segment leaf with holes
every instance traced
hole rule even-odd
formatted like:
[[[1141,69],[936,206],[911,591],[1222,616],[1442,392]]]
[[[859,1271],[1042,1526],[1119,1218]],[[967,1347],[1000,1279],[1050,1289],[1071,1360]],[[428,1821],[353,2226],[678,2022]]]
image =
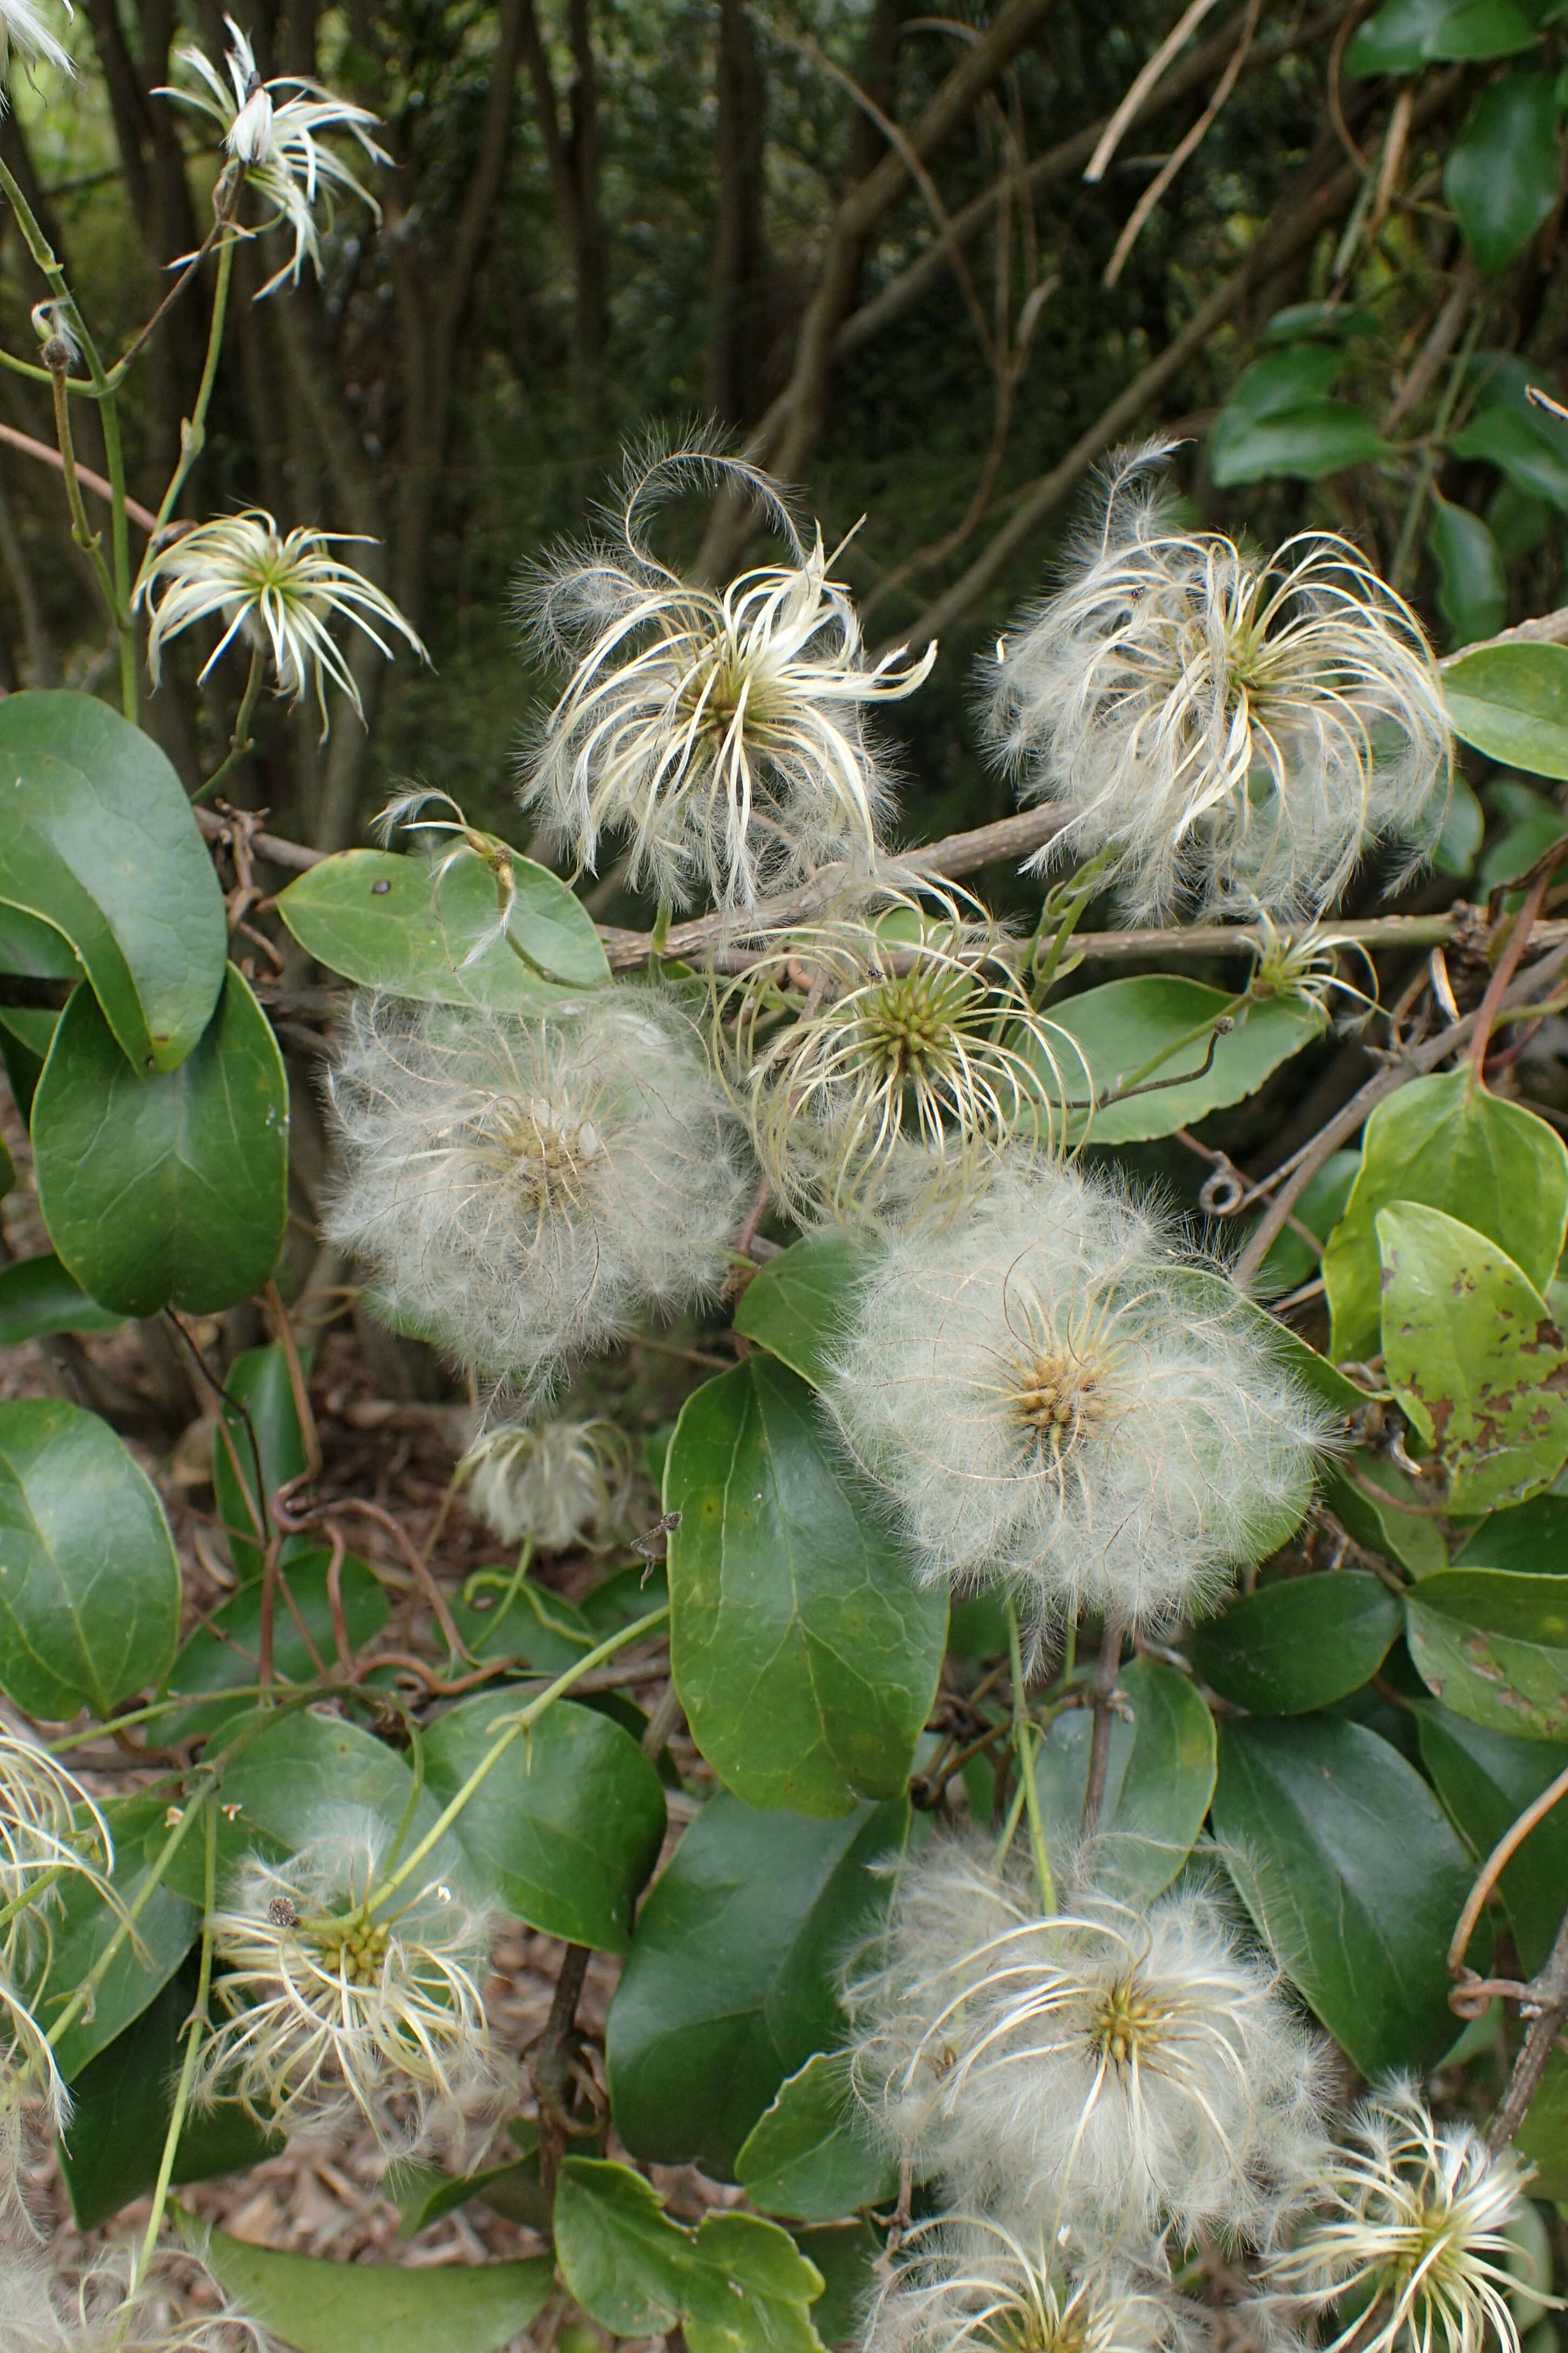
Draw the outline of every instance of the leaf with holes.
[[[1406,1639],[1412,1659],[1429,1689],[1447,1707],[1483,1726],[1542,1741],[1568,1742],[1568,1582],[1559,1577],[1457,1568],[1423,1579],[1405,1599]]]

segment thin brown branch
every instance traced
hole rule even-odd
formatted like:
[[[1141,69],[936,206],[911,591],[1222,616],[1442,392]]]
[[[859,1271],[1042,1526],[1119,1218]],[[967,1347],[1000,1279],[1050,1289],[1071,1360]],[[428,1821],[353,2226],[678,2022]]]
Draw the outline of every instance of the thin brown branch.
[[[1488,2145],[1495,2151],[1510,2144],[1523,2121],[1568,2015],[1568,1917],[1565,1914],[1546,1966],[1531,1983],[1520,2007],[1531,2021],[1516,2062],[1510,2081],[1488,2129]]]
[[[1503,1870],[1537,1825],[1568,1793],[1568,1767],[1521,1813],[1486,1859],[1464,1906],[1450,1944],[1447,1963],[1451,1974],[1458,1976],[1463,1968],[1468,1946],[1481,1915]]]
[[[58,472],[64,473],[64,462],[60,450],[4,423],[0,423],[0,440]],[[112,500],[112,488],[104,477],[77,462],[74,469],[77,481],[106,502]],[[157,528],[157,518],[149,509],[128,496],[125,501],[126,512],[140,528],[150,533]]]

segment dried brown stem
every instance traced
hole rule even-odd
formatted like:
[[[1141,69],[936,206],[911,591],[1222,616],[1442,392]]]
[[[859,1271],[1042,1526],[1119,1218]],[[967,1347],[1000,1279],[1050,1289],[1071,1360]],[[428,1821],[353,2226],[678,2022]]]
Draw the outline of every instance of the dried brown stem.
[[[1520,2008],[1531,2020],[1506,2091],[1488,2129],[1488,2146],[1495,2151],[1510,2144],[1523,2121],[1568,2015],[1568,1916],[1566,1913],[1546,1965],[1527,1988]]]

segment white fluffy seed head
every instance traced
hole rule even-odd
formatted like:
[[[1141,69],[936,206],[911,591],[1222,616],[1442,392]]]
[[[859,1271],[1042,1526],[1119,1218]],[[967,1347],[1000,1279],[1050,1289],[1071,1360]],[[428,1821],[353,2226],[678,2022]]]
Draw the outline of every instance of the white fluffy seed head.
[[[1139,923],[1189,901],[1213,912],[1241,906],[1292,918],[1318,913],[1345,888],[1367,836],[1421,848],[1436,840],[1452,776],[1452,750],[1438,673],[1417,618],[1343,538],[1303,533],[1256,563],[1220,534],[1181,533],[1150,472],[1169,452],[1159,443],[1125,454],[1110,469],[1100,526],[1081,543],[1064,584],[1002,642],[990,701],[991,739],[1027,799],[1061,803],[1074,856],[1114,849],[1121,896]]]
[[[1100,2256],[1078,2244],[1072,2231],[1055,2242],[1026,2222],[1017,2230],[993,2217],[958,2215],[921,2226],[905,2240],[898,2265],[870,2307],[862,2340],[864,2353],[1187,2353],[1201,2338],[1197,2312],[1152,2264]]]
[[[283,2129],[335,2129],[364,2120],[384,2146],[404,2154],[489,2108],[505,2088],[506,2068],[488,2030],[481,1995],[491,1936],[491,1919],[448,1883],[437,1880],[375,1900],[390,1840],[378,1820],[347,1809],[329,1818],[293,1858],[275,1865],[252,1852],[214,1918],[215,2000],[224,2018],[200,2055],[197,2084],[201,2096],[234,2098],[257,2120]]]
[[[1519,2353],[1519,2328],[1508,2298],[1520,2284],[1507,2263],[1511,2249],[1507,2229],[1521,2211],[1528,2173],[1511,2149],[1491,2152],[1473,2127],[1462,2122],[1436,2123],[1412,2085],[1397,2082],[1363,2101],[1342,2147],[1322,2168],[1319,2211],[1298,2231],[1293,2247],[1272,2257],[1264,2269],[1276,2298],[1288,2313],[1318,2312],[1339,2304],[1345,2326],[1332,2337],[1326,2353],[1355,2344],[1359,2353],[1395,2353],[1395,2348],[1415,2347],[1422,2353],[1479,2353],[1489,2337],[1507,2353]]]
[[[43,8],[34,0],[0,0],[0,116],[9,109],[8,88],[14,56],[19,55],[29,69],[35,62],[47,63],[74,79],[75,64],[47,21]],[[75,14],[69,0],[63,0],[68,20]]]
[[[605,1539],[623,1518],[632,1471],[626,1434],[614,1422],[602,1418],[586,1420],[548,1419],[531,1426],[507,1421],[489,1430],[470,1448],[459,1466],[471,1508],[503,1544],[527,1543],[542,1552],[563,1552]]]
[[[701,887],[724,904],[746,904],[829,858],[870,858],[889,792],[864,722],[868,706],[910,694],[929,672],[936,649],[906,664],[900,650],[870,663],[849,592],[831,576],[820,533],[805,543],[776,491],[754,468],[699,448],[630,457],[614,539],[572,549],[539,573],[524,607],[544,651],[575,662],[568,686],[537,733],[521,797],[552,842],[581,870],[594,871],[603,833],[628,839],[630,882],[651,881],[666,900],[684,903]],[[645,536],[649,510],[694,480],[760,502],[788,546],[788,561],[747,570],[721,592],[686,582],[655,557]]]
[[[1184,1885],[1142,1911],[1088,1891],[1064,1914],[1044,1916],[1020,1874],[1000,1874],[984,1847],[954,1841],[935,1844],[902,1873],[883,1935],[850,1972],[852,2076],[859,2097],[886,2136],[912,2159],[932,2168],[963,2204],[1023,2216],[1048,2244],[1063,2228],[1136,2249],[1169,2227],[1188,2240],[1203,2230],[1252,2243],[1270,2238],[1315,2164],[1326,2085],[1323,2049],[1292,2014],[1271,1963],[1246,1949],[1219,1901],[1203,1885]]]
[[[268,2353],[272,2339],[235,2308],[196,2255],[158,2256],[138,2274],[128,2248],[96,2249],[84,2260],[52,2268],[32,2247],[15,2245],[0,2248],[0,2353]],[[203,2309],[190,2309],[194,2291]]]
[[[1283,1539],[1310,1500],[1313,1449],[1323,1440],[1325,1418],[1274,1362],[1266,1327],[1217,1276],[1184,1256],[1162,1219],[1102,1180],[1028,1155],[1015,1155],[983,1197],[943,1228],[923,1225],[883,1238],[852,1303],[848,1335],[824,1392],[854,1456],[890,1500],[928,1579],[965,1588],[1000,1577],[1026,1588],[1043,1616],[1086,1610],[1146,1626],[1198,1612],[1237,1564],[1260,1557]]]
[[[750,1181],[740,1153],[738,1124],[712,1077],[692,1024],[673,1003],[638,987],[597,991],[573,1013],[543,1022],[474,1008],[416,1006],[386,998],[357,999],[343,1029],[330,1087],[343,1156],[328,1234],[369,1263],[384,1312],[480,1370],[542,1393],[567,1357],[623,1340],[643,1310],[678,1311],[716,1295]]]

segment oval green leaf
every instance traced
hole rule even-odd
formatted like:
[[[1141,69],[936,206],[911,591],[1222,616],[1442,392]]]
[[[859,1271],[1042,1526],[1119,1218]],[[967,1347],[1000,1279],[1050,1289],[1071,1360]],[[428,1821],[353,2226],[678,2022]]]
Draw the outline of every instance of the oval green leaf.
[[[1549,1483],[1568,1459],[1568,1347],[1544,1301],[1510,1258],[1473,1229],[1433,1208],[1401,1202],[1378,1212],[1376,1225],[1383,1267],[1382,1332],[1386,1375],[1396,1398],[1447,1474],[1447,1504],[1456,1514],[1481,1513],[1521,1501]]]
[[[127,1910],[145,1894],[133,1938],[125,1939],[104,1972],[89,2005],[59,2039],[55,2054],[62,2075],[68,2084],[152,2004],[183,1963],[200,1928],[200,1909],[164,1881],[146,1891],[153,1866],[170,1836],[166,1795],[141,1795],[103,1807],[116,1850],[111,1884],[116,1907],[107,1905],[83,1877],[70,1873],[59,1885],[59,1907],[50,1918],[48,1938],[36,1948],[34,1973],[26,1988],[28,2004],[46,2033],[52,2028],[111,1939]],[[202,1846],[199,1832],[184,1844]]]
[[[220,1695],[255,1686],[259,1679],[262,1590],[258,1579],[223,1603],[185,1641],[168,1672],[163,1695],[174,1699],[213,1694],[216,1697],[159,1720],[158,1739],[164,1746],[209,1736],[223,1723],[255,1705],[254,1691],[242,1699]],[[297,1685],[340,1673],[329,1585],[331,1554],[318,1547],[299,1552],[280,1562],[274,1611],[272,1664],[280,1683]],[[341,1564],[339,1581],[343,1624],[351,1650],[357,1650],[383,1630],[389,1609],[379,1582],[363,1561],[347,1554]]]
[[[837,2221],[866,2206],[889,2201],[898,2196],[899,2163],[884,2149],[874,2148],[858,2120],[844,2053],[817,2053],[785,2082],[739,2151],[735,2169],[752,2203],[764,2212],[792,2221],[824,2223]]]
[[[510,2262],[415,2268],[344,2263],[275,2252],[190,2223],[186,2232],[219,2283],[248,2317],[300,2353],[495,2353],[538,2317],[553,2286],[553,2266],[548,2255]]]
[[[1430,1690],[1450,1710],[1483,1726],[1542,1741],[1568,1742],[1568,1585],[1562,1578],[1457,1568],[1423,1580],[1406,1599],[1406,1639],[1415,1665]]]
[[[1128,1665],[1121,1677],[1119,1710],[1113,1718],[1100,1831],[1095,1845],[1095,1879],[1133,1904],[1148,1903],[1176,1876],[1199,1835],[1214,1792],[1216,1766],[1215,1720],[1190,1680],[1167,1664],[1143,1657]],[[1037,1785],[1047,1830],[1070,1846],[1082,1818],[1093,1725],[1090,1712],[1079,1709],[1058,1715],[1037,1757]]]
[[[1152,976],[1110,982],[1050,1007],[1050,1018],[1076,1042],[1091,1073],[1098,1109],[1082,1132],[1095,1145],[1123,1144],[1167,1135],[1255,1092],[1271,1071],[1321,1036],[1323,1020],[1317,1009],[1296,999],[1274,998],[1246,1007],[1221,990],[1173,976]],[[1211,1066],[1203,1077],[1193,1076],[1205,1062],[1215,1020],[1228,1014],[1237,1019],[1235,1030],[1216,1039]],[[1062,1056],[1065,1083],[1070,1100],[1079,1076]],[[1155,1088],[1115,1103],[1107,1098],[1134,1085]],[[1064,1090],[1043,1072],[1041,1081],[1058,1101]]]
[[[1509,1510],[1489,1515],[1471,1529],[1455,1557],[1455,1567],[1510,1570],[1534,1575],[1568,1575],[1568,1497],[1547,1493]]]
[[[61,1260],[95,1300],[140,1317],[169,1306],[206,1314],[244,1300],[267,1282],[286,1227],[289,1097],[283,1063],[268,1023],[241,975],[231,966],[216,1012],[201,1041],[176,1070],[142,1078],[126,1062],[92,997],[79,990],[63,1014],[35,1098],[33,1118],[36,1176],[46,1223]]]
[[[30,1716],[67,1720],[85,1706],[101,1719],[132,1694],[159,1683],[173,1658],[178,1634],[181,1585],[172,1540],[157,1493],[122,1443],[100,1418],[63,1401],[27,1399],[0,1404],[0,1685]]]
[[[1568,777],[1568,647],[1521,644],[1480,649],[1445,667],[1443,683],[1450,722],[1457,735],[1491,757],[1531,774],[1558,778]]]
[[[1453,439],[1452,448],[1455,456],[1481,459],[1500,469],[1515,487],[1532,500],[1544,500],[1560,512],[1568,513],[1568,461],[1558,444],[1539,428],[1530,415],[1500,402],[1482,407]],[[1445,681],[1451,686],[1452,665]],[[1484,667],[1478,674],[1483,681],[1487,674]]]
[[[1488,1856],[1525,1810],[1562,1774],[1563,1754],[1546,1744],[1482,1727],[1441,1705],[1426,1704],[1417,1707],[1416,1719],[1422,1759],[1448,1813],[1479,1862]],[[1560,1801],[1529,1834],[1500,1873],[1499,1884],[1516,1937],[1525,1976],[1532,1976],[1545,1965],[1560,1925],[1568,1889],[1568,1804]]]
[[[1449,2004],[1446,1948],[1473,1878],[1472,1863],[1426,1783],[1392,1746],[1362,1725],[1331,1715],[1279,1721],[1247,1716],[1222,1725],[1213,1822],[1230,1873],[1257,1925],[1321,2022],[1367,2077],[1433,2065],[1456,2039]]]
[[[845,1956],[889,1900],[885,1866],[903,1851],[911,1817],[904,1799],[828,1820],[776,1811],[761,1813],[721,1793],[703,1807],[646,1901],[610,2011],[606,2033],[607,2074],[616,2129],[635,2156],[664,2163],[695,2163],[715,2179],[732,2179],[738,2152],[783,2083],[813,2054],[839,2043],[845,2027],[837,1988]]]
[[[1376,1213],[1394,1201],[1423,1204],[1461,1220],[1500,1246],[1541,1291],[1557,1268],[1568,1219],[1568,1150],[1545,1121],[1473,1085],[1467,1071],[1412,1080],[1374,1110],[1366,1125],[1362,1167],[1342,1219],[1328,1240],[1321,1267],[1332,1318],[1331,1353],[1337,1362],[1371,1356],[1380,1345],[1382,1271],[1375,1229]]]
[[[103,1307],[87,1294],[54,1253],[47,1253],[0,1267],[0,1345],[10,1346],[57,1333],[99,1334],[118,1329],[126,1319],[117,1311]]]
[[[271,1498],[280,1485],[300,1475],[307,1468],[307,1451],[295,1402],[287,1354],[278,1344],[242,1352],[229,1368],[213,1440],[212,1471],[217,1514],[235,1568],[243,1580],[259,1578],[263,1569]],[[284,1537],[279,1556],[285,1562],[311,1546],[309,1535],[294,1535]]]
[[[1559,197],[1562,169],[1554,76],[1544,72],[1515,70],[1482,90],[1457,142],[1448,150],[1443,190],[1481,270],[1490,276],[1504,269],[1549,215]]]
[[[471,1865],[471,1882],[511,1915],[542,1932],[606,1953],[626,1951],[636,1900],[658,1860],[666,1824],[666,1805],[657,1769],[623,1726],[592,1709],[567,1704],[554,1706],[506,1751],[468,1801],[454,1828]],[[454,1796],[491,1745],[489,1728],[503,1711],[493,1693],[460,1704],[437,1718],[424,1736],[426,1786],[443,1804]]]
[[[1211,469],[1215,484],[1225,488],[1278,478],[1314,480],[1386,455],[1386,446],[1373,420],[1355,404],[1342,399],[1316,398],[1257,417],[1239,406],[1224,408],[1215,423],[1210,443]]]
[[[1298,1715],[1322,1709],[1361,1687],[1378,1669],[1403,1627],[1401,1603],[1375,1576],[1364,1571],[1339,1571],[1283,1580],[1234,1599],[1219,1617],[1191,1630],[1185,1645],[1199,1673],[1220,1695],[1255,1714]]]
[[[826,1815],[847,1811],[858,1798],[889,1796],[904,1785],[936,1688],[946,1636],[947,1594],[916,1588],[909,1563],[867,1486],[842,1456],[814,1394],[798,1376],[765,1356],[756,1356],[696,1391],[686,1402],[665,1464],[664,1504],[682,1515],[668,1542],[672,1672],[698,1747],[731,1789],[752,1804]]]
[[[506,934],[500,932],[495,880],[481,858],[465,854],[442,873],[421,857],[354,849],[325,860],[300,877],[279,897],[278,909],[296,939],[322,965],[361,984],[423,1001],[482,1005],[498,1009],[537,1013],[561,1005],[565,996],[608,982],[609,969],[603,945],[582,902],[555,876],[524,858],[513,861],[515,896]]]
[[[1429,544],[1438,573],[1437,601],[1456,647],[1497,635],[1503,628],[1507,616],[1507,583],[1502,554],[1483,518],[1433,493]]]
[[[734,1328],[769,1351],[816,1388],[820,1386],[847,1327],[855,1283],[870,1258],[867,1247],[846,1234],[829,1233],[800,1240],[766,1263],[742,1291],[734,1316]]]

